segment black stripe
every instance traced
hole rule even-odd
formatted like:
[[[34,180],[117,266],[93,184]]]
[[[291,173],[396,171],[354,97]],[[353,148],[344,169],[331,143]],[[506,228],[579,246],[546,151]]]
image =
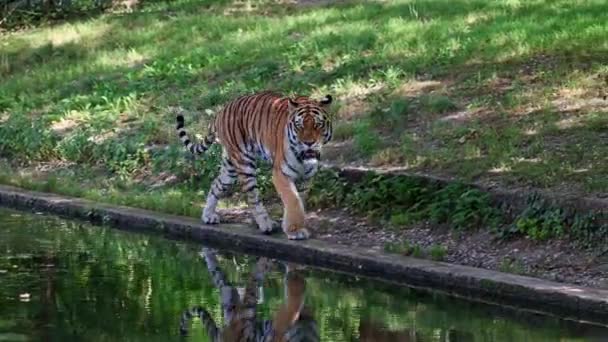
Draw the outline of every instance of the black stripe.
[[[246,153],[241,156],[245,159],[246,159],[247,162],[254,162],[255,160],[255,156],[253,156],[249,153]]]
[[[255,180],[256,176],[256,175],[251,173],[245,172],[240,172],[240,175],[243,176],[251,178],[254,178]]]
[[[179,137],[182,137],[186,135],[186,132],[184,131],[180,131],[179,133]]]
[[[246,193],[250,192],[257,188],[257,186],[254,182],[253,184],[247,185],[242,187],[242,191]]]
[[[224,189],[232,185],[234,183],[224,183],[220,181],[219,183],[220,183],[223,189]]]
[[[244,164],[246,165],[244,166],[248,166],[252,168],[252,169],[256,169],[255,164],[253,162],[249,162],[247,160]]]
[[[189,138],[188,140],[187,138],[184,142],[184,146],[185,144],[187,146],[190,142]]]
[[[284,162],[290,170],[291,171],[295,174],[299,174],[289,162],[285,159],[284,158]]]

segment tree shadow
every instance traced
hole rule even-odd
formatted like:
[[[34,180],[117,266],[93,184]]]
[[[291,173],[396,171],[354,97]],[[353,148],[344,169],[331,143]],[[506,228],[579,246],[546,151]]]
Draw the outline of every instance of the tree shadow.
[[[351,89],[357,86],[370,88],[365,94],[355,96],[366,102],[391,102],[395,88],[412,79],[432,80],[444,84],[448,94],[464,91],[455,104],[457,110],[465,110],[468,102],[491,93],[500,98],[508,95],[512,90],[475,86],[467,92],[465,83],[481,74],[479,83],[489,82],[495,73],[506,74],[534,65],[532,72],[550,69],[554,60],[538,57],[548,54],[561,59],[556,63],[568,70],[580,69],[581,65],[605,61],[602,45],[593,43],[601,38],[603,30],[596,25],[608,16],[599,2],[567,7],[567,2],[525,4],[518,7],[478,0],[442,2],[426,1],[389,3],[354,1],[342,2],[335,7],[326,4],[312,6],[282,5],[274,12],[226,11],[234,2],[193,1],[147,8],[132,13],[103,17],[97,22],[75,21],[70,24],[96,25],[92,33],[72,40],[62,37],[56,42],[43,40],[41,44],[15,40],[1,57],[9,61],[8,72],[1,70],[7,80],[0,90],[0,107],[13,113],[43,120],[48,127],[54,122],[81,111],[92,116],[78,123],[91,129],[84,134],[94,135],[127,122],[111,139],[129,146],[170,143],[172,120],[164,112],[165,105],[176,104],[199,111],[222,104],[238,94],[269,88],[282,91],[307,93],[330,90],[338,93],[343,102],[351,101]],[[406,129],[425,131],[433,127],[420,125],[408,118],[399,117],[387,124]],[[400,96],[413,104],[427,101],[432,89],[410,96]],[[482,153],[480,169],[490,170],[494,166]],[[424,119],[436,119],[456,114],[450,109]],[[498,114],[490,103],[486,120],[494,120]],[[193,113],[195,123],[206,120],[200,113]],[[445,164],[433,167],[451,169],[453,165]],[[392,70],[398,75],[392,80],[387,76]],[[581,47],[593,47],[592,51],[577,51]],[[145,125],[155,126],[139,135]],[[448,137],[451,141],[461,139],[461,135]],[[455,154],[465,154],[459,148]]]

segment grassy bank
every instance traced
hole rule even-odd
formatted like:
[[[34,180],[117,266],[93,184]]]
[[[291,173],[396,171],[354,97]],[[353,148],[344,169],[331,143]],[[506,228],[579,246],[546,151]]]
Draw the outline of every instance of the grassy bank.
[[[131,13],[117,13],[3,34],[0,49],[0,154],[6,161],[0,182],[197,217],[208,184],[216,172],[217,150],[203,160],[189,161],[174,134],[173,120],[165,108],[178,104],[192,111],[187,123],[192,132],[207,126],[209,112],[237,94],[270,88],[315,95],[330,93],[336,96],[336,138],[325,155],[335,163],[353,162],[376,166],[397,165],[412,170],[511,185],[528,185],[584,194],[608,192],[608,118],[605,97],[608,73],[608,4],[600,0],[477,1],[473,0],[366,1],[324,5],[306,0],[296,4],[276,1],[214,1],[200,0],[149,4]],[[495,220],[482,194],[472,194],[462,189],[424,189],[409,183],[403,189],[426,193],[405,198],[394,198],[393,205],[382,213],[367,207],[376,197],[393,198],[374,183],[368,184],[374,191],[360,190],[359,196],[340,197],[339,190],[310,197],[315,204],[350,206],[398,225],[421,219],[433,219],[459,227],[486,224]],[[566,215],[559,212],[530,209],[529,218],[513,228],[540,239],[562,235]],[[333,179],[325,174],[319,184]],[[453,200],[467,194],[461,203]]]

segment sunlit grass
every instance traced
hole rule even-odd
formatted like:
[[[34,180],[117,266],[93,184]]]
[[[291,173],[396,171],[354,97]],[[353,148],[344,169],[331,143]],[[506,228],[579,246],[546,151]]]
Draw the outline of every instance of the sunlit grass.
[[[550,187],[570,178],[587,190],[606,191],[603,162],[597,157],[608,153],[601,134],[606,126],[605,82],[608,23],[608,5],[602,0],[574,1],[525,1],[427,0],[355,1],[329,6],[300,6],[291,2],[263,1],[244,2],[199,0],[156,3],[129,14],[106,14],[98,17],[5,34],[0,43],[0,112],[9,117],[0,127],[0,153],[15,162],[69,161],[91,166],[102,166],[112,174],[128,175],[141,169],[179,172],[184,163],[166,106],[178,104],[192,111],[188,121],[193,133],[201,133],[209,117],[202,113],[241,93],[270,88],[283,91],[318,95],[330,92],[337,98],[336,141],[348,141],[354,150],[345,150],[335,156],[339,160],[346,155],[362,163],[396,164],[420,171],[448,173],[467,178],[492,177]],[[569,143],[583,145],[582,154],[575,148],[561,148]],[[530,159],[544,161],[533,165],[515,161]],[[150,147],[168,145],[176,147],[151,151]]]

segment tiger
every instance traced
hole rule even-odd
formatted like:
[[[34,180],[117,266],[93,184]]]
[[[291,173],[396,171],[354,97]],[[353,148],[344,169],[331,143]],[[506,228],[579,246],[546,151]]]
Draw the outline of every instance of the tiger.
[[[238,97],[224,105],[210,125],[208,134],[200,144],[192,141],[186,132],[183,110],[175,107],[178,135],[188,151],[195,155],[205,153],[213,143],[219,142],[222,147],[222,160],[219,174],[210,187],[201,217],[202,222],[206,224],[217,224],[221,219],[216,211],[217,201],[226,196],[230,187],[239,179],[243,193],[247,194],[247,201],[253,217],[260,231],[268,234],[278,227],[277,223],[271,219],[260,197],[256,179],[257,170],[256,162],[261,159],[272,164],[272,178],[273,184],[283,204],[283,217],[281,228],[290,240],[309,239],[310,233],[305,227],[305,211],[303,203],[295,185],[296,181],[308,182],[318,170],[322,146],[331,141],[333,129],[328,111],[333,97],[328,95],[318,101],[305,96],[287,97],[270,90]]]
[[[182,336],[187,336],[189,323],[195,316],[200,319],[210,341],[217,342],[242,342],[246,341],[267,342],[316,342],[320,341],[319,331],[311,310],[304,305],[305,283],[304,277],[292,266],[287,265],[287,270],[285,276],[285,292],[286,302],[279,307],[272,320],[257,321],[256,306],[258,298],[258,288],[262,285],[266,272],[271,268],[270,261],[266,258],[260,258],[256,263],[253,275],[249,277],[242,300],[237,289],[228,283],[218,263],[216,251],[203,247],[201,255],[205,258],[208,270],[211,275],[214,286],[219,289],[225,327],[221,330],[205,308],[198,306],[184,311],[181,317],[179,330]]]

